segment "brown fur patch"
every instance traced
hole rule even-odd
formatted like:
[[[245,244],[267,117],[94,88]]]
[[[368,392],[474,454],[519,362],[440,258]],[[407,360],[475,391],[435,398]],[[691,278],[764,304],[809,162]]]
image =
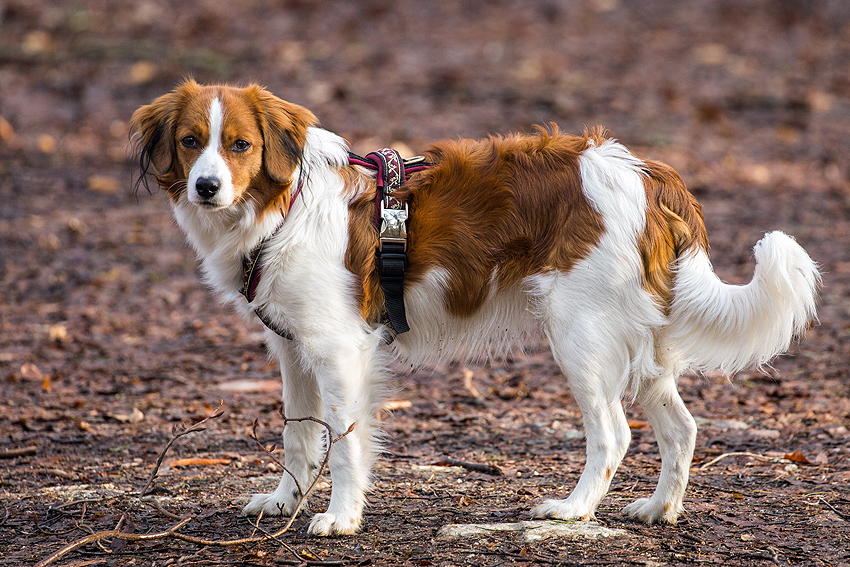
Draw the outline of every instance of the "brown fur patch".
[[[348,230],[349,240],[345,257],[346,268],[358,278],[360,284],[357,290],[357,300],[364,320],[370,322],[377,320],[380,316],[383,304],[383,295],[378,278],[376,254],[379,242],[378,233],[374,223],[376,191],[375,179],[363,173],[356,167],[348,167],[340,170],[345,186],[358,196],[349,204],[349,223]]]
[[[654,295],[666,311],[672,301],[673,263],[684,251],[698,246],[708,253],[708,240],[701,207],[694,197],[689,193],[681,177],[669,166],[660,162],[644,161],[644,168],[646,175],[643,180],[647,198],[646,227],[638,242],[643,268],[643,288]]]
[[[409,204],[411,215],[408,227],[408,268],[406,286],[415,284],[432,268],[439,267],[447,270],[449,278],[444,307],[454,315],[464,317],[475,313],[489,294],[493,274],[500,289],[513,286],[526,277],[552,270],[569,271],[599,240],[603,231],[602,220],[583,197],[578,164],[579,153],[587,147],[589,134],[583,137],[561,135],[554,126],[551,132],[540,129],[536,134],[441,142],[426,153],[435,166],[412,175],[398,195]],[[354,200],[351,206],[350,247],[366,247],[363,251],[349,251],[347,266],[362,279],[362,312],[371,316],[380,312],[382,297],[375,268],[374,253],[377,242],[374,226],[374,195],[373,191]]]
[[[309,110],[278,98],[255,84],[240,92],[249,104],[262,135],[263,148],[262,167],[250,185],[250,192],[258,207],[258,213],[273,208],[280,208],[284,213],[288,212],[292,188],[290,181],[295,169],[300,163],[307,136],[308,127],[316,125],[317,119]]]

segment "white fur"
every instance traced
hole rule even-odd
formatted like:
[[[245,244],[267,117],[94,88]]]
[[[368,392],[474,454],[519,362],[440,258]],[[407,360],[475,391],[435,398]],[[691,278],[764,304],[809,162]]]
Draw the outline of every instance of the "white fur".
[[[488,296],[480,310],[469,318],[457,318],[444,310],[448,273],[437,267],[406,291],[405,300],[411,331],[398,336],[390,349],[383,348],[382,330],[363,322],[355,298],[355,278],[345,269],[350,191],[334,168],[347,163],[346,142],[325,130],[310,128],[301,169],[293,176],[307,181],[281,228],[265,246],[263,276],[250,306],[240,294],[242,258],[283,221],[281,213],[269,212],[259,222],[250,203],[239,203],[217,210],[199,208],[188,190],[173,204],[176,218],[200,256],[205,279],[249,318],[256,307],[296,337],[290,342],[266,329],[268,348],[280,360],[285,412],[291,418],[311,416],[324,419],[338,435],[355,423],[354,431],[332,447],[330,467],[333,487],[328,511],[315,515],[308,531],[316,535],[351,534],[359,528],[377,448],[375,419],[389,355],[420,363],[463,357],[498,356],[536,332],[545,332],[583,415],[587,441],[587,464],[576,487],[566,500],[547,500],[535,509],[536,516],[591,519],[628,447],[630,435],[621,400],[628,392],[644,406],[658,439],[663,465],[655,495],[629,505],[624,512],[649,522],[675,522],[680,512],[697,428],[676,390],[676,379],[685,368],[735,370],[762,363],[783,350],[813,315],[817,270],[802,248],[782,233],[770,233],[756,248],[757,269],[752,283],[740,288],[719,283],[702,251],[685,254],[676,265],[673,305],[668,319],[653,297],[643,289],[638,241],[646,222],[642,162],[613,140],[589,147],[579,158],[584,197],[601,217],[605,228],[599,244],[567,273],[555,272],[529,277],[513,288],[497,290],[493,273]],[[327,442],[322,428],[314,423],[289,424],[284,432],[285,464],[305,489]],[[286,473],[274,493],[254,495],[244,512],[269,515],[291,513],[298,499],[295,481]],[[212,142],[191,172],[190,181],[209,171],[224,175]],[[211,107],[212,129],[218,128],[217,108]]]
[[[195,204],[199,204],[204,200],[197,194],[196,183],[201,178],[213,178],[220,181],[221,187],[211,201],[212,205],[220,208],[227,207],[233,204],[234,196],[234,190],[232,182],[232,175],[221,153],[221,140],[224,117],[221,101],[216,97],[211,103],[209,111],[209,141],[191,169],[188,180],[188,193],[189,201]]]
[[[681,356],[688,367],[703,370],[719,369],[731,374],[752,366],[761,366],[786,349],[793,336],[801,334],[815,315],[815,290],[819,281],[817,267],[802,248],[789,235],[776,231],[766,235],[754,248],[756,263],[755,273],[750,284],[740,286],[723,284],[715,275],[708,258],[702,251],[686,254],[677,264],[673,303],[666,340]]]
[[[610,141],[587,149],[579,158],[584,196],[602,217],[605,231],[597,247],[567,274],[556,272],[539,277],[541,290],[545,298],[543,315],[554,356],[563,370],[584,418],[587,458],[585,468],[574,491],[566,500],[547,500],[533,511],[536,516],[588,519],[592,517],[628,447],[630,433],[621,401],[628,388],[638,389],[643,380],[661,373],[655,361],[654,333],[664,325],[664,317],[653,298],[641,288],[641,269],[637,246],[638,235],[644,230],[646,200],[638,161],[621,145]]]

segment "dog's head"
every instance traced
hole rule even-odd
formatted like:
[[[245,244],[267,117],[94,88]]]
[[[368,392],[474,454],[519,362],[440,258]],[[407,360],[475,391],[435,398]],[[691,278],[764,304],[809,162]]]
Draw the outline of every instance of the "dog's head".
[[[166,191],[175,203],[184,197],[190,203],[207,210],[220,210],[241,203],[252,202],[260,215],[273,206],[287,212],[295,172],[300,165],[308,129],[318,121],[308,109],[279,99],[257,85],[240,88],[225,86],[202,86],[189,79],[174,90],[133,113],[132,128],[136,134],[140,168],[139,183],[147,186],[147,175],[152,174],[160,187]]]

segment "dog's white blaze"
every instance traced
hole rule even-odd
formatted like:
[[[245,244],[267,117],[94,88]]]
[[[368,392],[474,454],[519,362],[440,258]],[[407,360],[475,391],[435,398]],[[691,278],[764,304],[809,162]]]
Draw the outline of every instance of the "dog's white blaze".
[[[221,139],[224,119],[223,107],[219,98],[214,98],[208,111],[209,123],[209,140],[207,145],[192,167],[188,178],[189,196],[190,201],[194,203],[200,203],[204,200],[198,195],[196,184],[200,178],[213,178],[220,180],[221,188],[211,201],[215,205],[222,207],[230,206],[234,199],[234,192],[232,182],[232,176],[228,166],[222,155],[222,143]]]

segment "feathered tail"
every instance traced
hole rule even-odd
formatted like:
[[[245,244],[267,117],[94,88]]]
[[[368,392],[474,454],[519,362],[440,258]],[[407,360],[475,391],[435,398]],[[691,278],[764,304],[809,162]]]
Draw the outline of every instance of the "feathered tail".
[[[756,266],[753,280],[747,285],[731,285],[723,283],[714,273],[710,262],[702,247],[692,247],[677,260],[668,326],[664,334],[664,346],[671,348],[686,367],[702,371],[719,370],[731,374],[752,366],[759,366],[788,349],[792,340],[801,334],[816,315],[815,301],[820,279],[817,265],[793,238],[778,231],[767,234],[754,247]]]

